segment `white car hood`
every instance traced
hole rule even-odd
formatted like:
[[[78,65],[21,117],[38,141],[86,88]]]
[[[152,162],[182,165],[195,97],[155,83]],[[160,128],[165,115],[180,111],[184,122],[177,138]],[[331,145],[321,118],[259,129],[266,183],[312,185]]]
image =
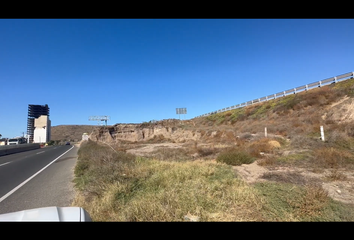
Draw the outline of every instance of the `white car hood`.
[[[20,211],[2,214],[0,214],[0,221],[47,221],[60,222],[64,221],[79,222],[92,221],[89,215],[83,208],[79,207],[57,207],[53,206],[51,207],[47,207],[31,209]]]

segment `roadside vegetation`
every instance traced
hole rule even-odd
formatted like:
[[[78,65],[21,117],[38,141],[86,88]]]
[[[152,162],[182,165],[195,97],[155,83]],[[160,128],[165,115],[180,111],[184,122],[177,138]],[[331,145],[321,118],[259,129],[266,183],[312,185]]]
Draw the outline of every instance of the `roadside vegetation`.
[[[265,182],[253,184],[248,184],[238,177],[231,165],[217,161],[207,160],[201,160],[167,161],[134,156],[91,141],[83,142],[79,150],[79,157],[75,170],[75,185],[78,193],[72,205],[84,207],[90,214],[94,221],[237,221],[354,221],[354,215],[353,206],[332,200],[320,186],[313,184],[294,184],[286,182]],[[245,153],[240,159],[247,159],[252,155]],[[234,154],[233,150],[226,150],[227,154]],[[238,151],[235,156],[240,156]]]
[[[177,149],[161,148],[144,156],[137,156],[126,152],[133,146],[129,144],[118,144],[110,146],[89,140],[82,143],[79,149],[74,181],[77,193],[72,205],[81,206],[87,210],[94,221],[236,221],[354,221],[354,205],[333,200],[322,186],[323,182],[346,181],[353,175],[354,165],[354,123],[338,122],[323,117],[323,109],[346,96],[354,97],[354,79],[277,99],[194,120],[203,138],[203,142],[190,141],[185,143],[183,147]],[[285,167],[294,167],[308,170],[314,173],[326,173],[321,181],[313,179],[305,179],[301,173],[296,171],[285,173],[265,173],[262,177],[265,181],[250,183],[245,182],[234,169],[236,165],[255,164],[270,169]],[[320,140],[320,126],[324,126],[326,141]],[[264,136],[264,127],[268,128],[269,137]],[[169,141],[161,138],[158,142]]]

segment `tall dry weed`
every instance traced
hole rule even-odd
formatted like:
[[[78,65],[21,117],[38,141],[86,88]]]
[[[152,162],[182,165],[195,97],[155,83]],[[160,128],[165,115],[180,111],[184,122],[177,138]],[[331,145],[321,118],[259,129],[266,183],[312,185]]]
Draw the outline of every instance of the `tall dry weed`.
[[[289,203],[294,209],[294,215],[301,219],[309,219],[315,216],[320,216],[324,210],[324,209],[329,203],[330,199],[327,191],[323,189],[320,185],[314,184],[307,184],[304,189],[304,191],[299,198],[294,201],[294,199],[288,199]]]
[[[353,166],[353,159],[352,161],[353,156],[352,154],[333,147],[321,147],[321,148],[314,150],[314,165],[318,167],[327,168],[334,168],[351,167]]]
[[[250,153],[251,156],[256,157],[262,157],[262,153],[274,153],[274,150],[280,147],[280,144],[277,146],[271,143],[271,141],[277,142],[276,140],[272,140],[268,138],[262,138],[251,142],[243,147],[246,151]]]

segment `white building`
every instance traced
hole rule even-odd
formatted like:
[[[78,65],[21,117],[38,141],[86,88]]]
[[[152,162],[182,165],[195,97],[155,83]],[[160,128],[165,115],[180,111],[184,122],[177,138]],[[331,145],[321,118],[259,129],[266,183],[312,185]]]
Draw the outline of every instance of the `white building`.
[[[34,131],[33,142],[36,143],[45,143],[49,141],[50,141],[51,125],[51,121],[50,121],[48,116],[44,115],[41,115],[41,116],[35,119],[34,122]]]
[[[89,139],[89,135],[87,133],[83,133],[82,137],[82,141],[87,141]]]

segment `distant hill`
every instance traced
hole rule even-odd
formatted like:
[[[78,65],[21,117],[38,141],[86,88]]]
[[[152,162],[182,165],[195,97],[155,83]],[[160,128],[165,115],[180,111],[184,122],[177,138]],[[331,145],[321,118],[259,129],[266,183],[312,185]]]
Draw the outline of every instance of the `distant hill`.
[[[57,126],[52,126],[51,129],[51,140],[58,141],[80,141],[82,138],[83,133],[91,134],[91,132],[95,129],[100,127],[97,125],[59,125]]]

